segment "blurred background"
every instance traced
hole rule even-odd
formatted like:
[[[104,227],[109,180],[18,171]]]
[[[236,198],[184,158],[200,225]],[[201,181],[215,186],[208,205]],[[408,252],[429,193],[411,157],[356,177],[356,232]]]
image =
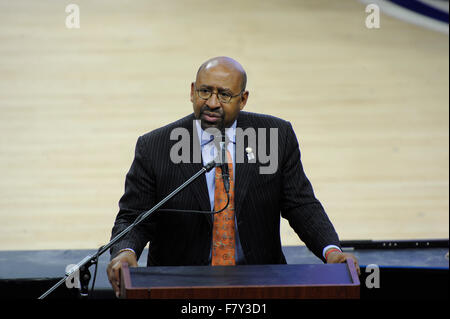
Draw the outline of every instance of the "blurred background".
[[[0,1],[0,215],[0,250],[77,249],[96,248],[108,242],[124,186],[125,176],[132,162],[136,140],[141,135],[191,113],[190,85],[200,64],[212,56],[226,55],[238,60],[247,71],[249,96],[246,111],[272,114],[290,121],[298,137],[304,169],[342,240],[449,238],[449,68],[448,1],[419,1],[430,10],[403,7],[402,1],[310,0],[189,1],[123,0],[39,0]],[[283,219],[282,240],[284,245],[303,245]],[[365,10],[371,3],[380,8],[379,25],[374,17],[376,10]],[[76,10],[69,4],[75,4],[79,11],[79,28],[74,27]],[[446,11],[446,23],[438,14]]]

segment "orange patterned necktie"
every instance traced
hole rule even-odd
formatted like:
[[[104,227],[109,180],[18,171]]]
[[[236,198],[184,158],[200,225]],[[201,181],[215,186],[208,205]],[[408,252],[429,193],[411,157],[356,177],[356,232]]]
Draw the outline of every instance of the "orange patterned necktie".
[[[214,215],[213,235],[212,266],[223,265],[235,265],[235,225],[234,202],[234,192],[233,167],[229,150],[227,152],[230,186],[229,192],[230,198],[228,206],[226,209],[219,213]],[[222,176],[222,170],[220,166],[215,168],[215,187],[214,210],[220,210],[227,204],[227,195],[224,186]]]

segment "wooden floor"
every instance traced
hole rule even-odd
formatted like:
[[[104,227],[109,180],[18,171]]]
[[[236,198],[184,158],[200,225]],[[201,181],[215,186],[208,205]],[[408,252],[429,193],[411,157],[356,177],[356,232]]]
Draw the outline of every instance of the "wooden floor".
[[[355,0],[209,1],[77,0],[80,10],[80,29],[66,29],[66,2],[44,0],[0,1],[0,250],[96,248],[108,241],[138,136],[190,113],[189,89],[198,66],[209,57],[229,55],[241,62],[247,70],[250,95],[246,110],[271,114],[291,121],[298,136],[306,172],[342,239],[384,239],[449,238],[449,37],[381,15],[381,29],[366,29],[365,6]],[[283,220],[282,239],[285,245],[302,244]]]

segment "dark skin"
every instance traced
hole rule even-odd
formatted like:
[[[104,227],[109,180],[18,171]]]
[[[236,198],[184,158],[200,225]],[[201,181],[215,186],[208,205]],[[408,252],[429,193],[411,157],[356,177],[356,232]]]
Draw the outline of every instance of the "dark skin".
[[[333,251],[328,254],[326,262],[329,264],[338,263],[344,263],[349,259],[353,261],[357,272],[358,276],[361,275],[360,268],[357,259],[353,254],[341,252],[339,251]]]
[[[230,127],[237,118],[239,113],[245,106],[250,92],[243,90],[243,77],[245,72],[238,62],[226,57],[218,57],[205,62],[197,75],[196,82],[191,83],[191,90],[190,99],[193,104],[194,113],[196,118],[201,120],[201,125],[203,130],[213,127],[219,129]],[[229,103],[221,103],[216,94],[220,92],[226,92],[234,96]],[[212,91],[213,95],[207,100],[200,98],[196,90],[207,89]]]
[[[194,114],[196,118],[201,120],[202,129],[213,128],[220,129],[230,127],[238,117],[239,113],[245,106],[248,100],[249,92],[245,90],[246,75],[244,70],[238,62],[228,57],[218,57],[209,60],[202,65],[197,74],[196,81],[191,84],[191,88],[190,99],[193,105]],[[118,298],[120,295],[120,274],[122,263],[126,262],[131,267],[138,267],[136,255],[131,251],[124,250],[112,259],[107,268],[107,272],[108,278]],[[333,251],[327,257],[327,263],[344,263],[348,259],[353,260],[359,276],[360,270],[356,257],[352,254]],[[211,90],[213,93],[209,99],[205,100],[199,97],[196,90],[204,88]],[[229,103],[224,103],[220,102],[217,95],[220,92],[226,92],[233,96]]]
[[[111,284],[116,295],[116,297],[120,297],[120,275],[121,271],[122,263],[127,263],[131,267],[137,267],[138,265],[136,256],[133,252],[129,251],[124,251],[120,253],[115,257],[111,261],[107,267],[107,273],[110,284]]]

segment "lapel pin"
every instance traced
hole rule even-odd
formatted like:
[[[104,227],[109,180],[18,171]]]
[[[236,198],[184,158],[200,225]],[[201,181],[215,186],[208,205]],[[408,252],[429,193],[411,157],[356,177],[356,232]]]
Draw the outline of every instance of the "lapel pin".
[[[251,147],[247,147],[245,150],[247,154],[247,157],[249,161],[255,159],[252,148]]]

